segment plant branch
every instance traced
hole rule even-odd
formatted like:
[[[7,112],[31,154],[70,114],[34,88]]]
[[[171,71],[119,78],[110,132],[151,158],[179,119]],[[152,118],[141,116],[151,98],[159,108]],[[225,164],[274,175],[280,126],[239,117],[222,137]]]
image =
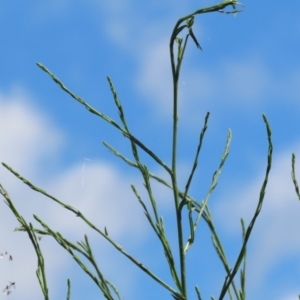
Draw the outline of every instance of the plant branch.
[[[70,95],[71,97],[83,105],[84,105],[87,110],[101,118],[109,123],[122,132],[123,135],[128,138],[142,149],[160,165],[170,173],[171,173],[171,171],[169,167],[161,161],[158,156],[154,153],[140,141],[135,137],[129,133],[126,129],[122,127],[113,120],[106,115],[98,111],[94,108],[91,106],[80,97],[76,95],[67,88],[56,76],[43,65],[41,63],[37,63],[37,66],[40,68],[50,76],[54,82],[60,86],[60,88]]]
[[[267,119],[265,115],[263,115],[263,119],[265,123],[267,131],[268,143],[268,147],[267,164],[265,176],[260,192],[259,200],[253,217],[245,233],[244,240],[239,254],[234,267],[230,274],[226,278],[222,289],[219,298],[219,300],[223,299],[231,283],[241,264],[244,258],[246,251],[246,247],[257,218],[261,210],[263,203],[267,185],[270,171],[272,164],[272,159],[273,147],[271,137],[271,131],[270,126]]]
[[[38,239],[36,235],[33,227],[31,223],[27,224],[25,220],[20,214],[15,207],[8,194],[1,184],[0,185],[0,194],[2,194],[6,201],[5,202],[11,210],[24,229],[27,233],[35,250],[37,256],[38,262],[38,266],[36,272],[37,277],[45,300],[49,300],[49,294],[46,277],[45,268],[44,258],[41,250],[39,246]]]
[[[137,266],[157,282],[172,293],[172,294],[182,296],[178,292],[171,287],[147,268],[144,265],[129,254],[118,244],[110,238],[106,231],[104,232],[98,228],[90,221],[77,209],[69,205],[64,203],[53,196],[49,194],[45,191],[37,187],[30,182],[15,171],[11,167],[4,163],[2,165],[27,185],[27,186],[49,198],[59,204],[66,209],[71,211],[78,217],[82,219],[87,225],[97,232],[103,237],[111,244],[121,253],[134,263]]]
[[[292,172],[291,174],[293,183],[294,183],[295,190],[299,200],[300,200],[300,193],[299,188],[296,177],[295,167],[296,157],[294,153],[292,155]]]

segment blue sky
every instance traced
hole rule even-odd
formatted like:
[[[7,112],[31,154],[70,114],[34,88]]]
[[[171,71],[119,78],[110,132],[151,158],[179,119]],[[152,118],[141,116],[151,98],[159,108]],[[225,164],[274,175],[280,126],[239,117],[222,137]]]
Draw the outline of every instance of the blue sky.
[[[211,1],[159,1],[143,2],[134,0],[120,1],[84,1],[54,0],[23,2],[0,1],[0,160],[6,163],[37,185],[85,213],[100,228],[107,226],[110,234],[126,249],[167,282],[171,283],[161,250],[130,188],[130,184],[135,184],[142,196],[147,199],[139,174],[110,153],[101,143],[106,141],[127,156],[131,157],[128,141],[108,124],[91,114],[53,83],[51,79],[35,65],[37,61],[43,63],[74,92],[100,111],[118,121],[118,116],[105,76],[111,76],[123,105],[133,133],[166,162],[170,164],[172,116],[171,71],[168,53],[169,36],[177,19],[197,9],[215,3]],[[198,16],[193,29],[204,51],[199,51],[192,42],[188,46],[179,85],[180,94],[178,167],[180,184],[183,188],[190,170],[198,138],[207,110],[211,113],[209,125],[200,159],[199,169],[190,193],[199,201],[204,198],[214,171],[219,163],[229,127],[233,135],[230,154],[215,192],[210,200],[210,207],[232,265],[241,243],[240,217],[245,218],[247,225],[256,206],[266,166],[267,140],[262,113],[267,115],[272,128],[274,148],[273,166],[263,208],[249,244],[247,285],[248,299],[296,299],[299,293],[300,259],[300,204],[295,195],[290,175],[290,160],[293,152],[300,158],[299,128],[300,94],[300,66],[299,53],[300,41],[299,2],[265,2],[254,0],[245,3],[244,11],[236,16],[216,13]],[[32,214],[37,214],[49,225],[74,241],[82,240],[85,233],[89,235],[104,274],[117,285],[124,299],[167,299],[172,297],[146,276],[70,213],[66,212],[49,200],[31,191],[2,167],[0,171],[0,180],[23,215],[32,221]],[[0,222],[1,252],[9,251],[14,259],[10,262],[6,256],[1,260],[0,282],[4,288],[9,281],[15,281],[17,287],[9,297],[1,293],[0,299],[42,299],[35,274],[36,262],[32,246],[25,234],[12,232],[18,224],[3,201]],[[99,299],[99,292],[63,250],[49,238],[43,238],[41,242],[45,255],[51,299],[64,299],[66,291],[66,280],[69,276],[73,283],[73,299]],[[211,244],[205,222],[201,222],[196,243],[188,255],[190,299],[196,299],[192,286],[196,284],[200,287],[204,300],[219,294],[225,275]],[[159,209],[164,218],[171,242],[176,246],[176,231],[171,193],[154,183]],[[164,177],[164,172],[151,160],[142,156],[151,171]]]

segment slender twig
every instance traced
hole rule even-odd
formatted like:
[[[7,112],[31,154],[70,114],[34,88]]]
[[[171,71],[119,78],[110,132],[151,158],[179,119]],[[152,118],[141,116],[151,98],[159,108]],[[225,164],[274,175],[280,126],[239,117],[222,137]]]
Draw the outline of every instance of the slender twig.
[[[214,173],[212,178],[212,182],[210,187],[204,200],[201,204],[201,207],[198,213],[196,220],[193,225],[193,230],[195,231],[201,218],[210,197],[212,193],[217,185],[219,176],[220,176],[223,167],[229,154],[229,150],[231,141],[232,135],[230,130],[228,130],[228,134],[225,147],[223,154],[221,158],[221,161],[218,168]],[[185,252],[189,248],[193,240],[188,240],[187,244],[185,248]],[[190,202],[189,205],[193,205]]]
[[[246,298],[246,273],[247,259],[246,261],[247,255],[247,250],[245,247],[245,252],[243,260],[243,266],[241,271],[240,272],[241,289],[240,294],[241,295],[240,300],[245,300]],[[245,220],[241,219],[242,232],[242,236],[243,240],[245,239],[245,235],[246,233],[244,221]]]
[[[38,68],[39,67],[51,77],[56,84],[57,84],[67,93],[74,99],[83,105],[84,105],[87,110],[101,118],[109,123],[122,132],[123,135],[128,138],[132,141],[142,149],[160,165],[164,168],[170,173],[171,173],[171,171],[167,165],[162,162],[160,158],[135,137],[130,134],[126,129],[122,127],[113,120],[106,115],[100,112],[94,108],[86,102],[80,97],[76,95],[67,88],[56,76],[43,65],[41,63],[37,63]]]
[[[36,272],[37,277],[45,300],[49,300],[49,294],[46,277],[45,268],[44,258],[41,250],[39,246],[38,239],[36,235],[33,227],[31,223],[27,224],[25,220],[20,214],[15,207],[8,194],[1,184],[0,185],[0,192],[4,197],[6,201],[5,202],[9,207],[15,216],[16,218],[27,233],[35,250],[37,256],[38,262],[38,264]]]
[[[152,187],[150,181],[150,177],[149,172],[147,167],[141,163],[140,158],[137,147],[134,141],[131,140],[132,153],[135,159],[135,164],[141,173],[144,180],[144,184],[148,194],[152,208],[155,220],[155,227],[147,210],[145,210],[146,215],[153,229],[157,235],[161,243],[164,250],[165,256],[169,265],[170,271],[173,279],[175,283],[179,290],[181,290],[181,285],[179,281],[171,248],[165,233],[163,222],[161,217],[159,217],[155,198],[152,191]],[[122,105],[117,95],[117,93],[113,85],[112,81],[108,76],[108,80],[115,104],[117,107],[120,118],[123,125],[127,132],[132,135],[129,129],[126,119],[124,110]],[[135,189],[134,192],[145,209],[145,205],[137,194]]]
[[[202,300],[200,293],[200,291],[198,287],[199,286],[195,286],[195,288],[198,300]]]
[[[245,255],[246,247],[257,218],[261,210],[263,203],[267,185],[270,171],[272,164],[272,159],[273,147],[271,137],[271,131],[270,126],[267,119],[265,115],[263,115],[263,119],[265,123],[267,131],[268,142],[269,146],[268,147],[267,164],[265,176],[260,192],[258,203],[253,217],[248,227],[247,228],[242,246],[234,267],[230,274],[226,278],[222,289],[219,298],[219,300],[223,299],[227,291],[243,260]]]
[[[260,197],[261,204],[256,213],[246,232],[243,227],[244,242],[239,256],[232,272],[230,269],[225,254],[218,237],[207,205],[209,197],[216,186],[217,181],[228,154],[230,139],[230,131],[225,151],[218,169],[214,174],[210,188],[202,203],[198,203],[188,195],[189,189],[197,167],[200,152],[209,114],[206,115],[204,128],[202,129],[192,169],[187,181],[184,192],[179,191],[177,179],[177,154],[178,132],[178,87],[180,72],[189,37],[193,40],[197,47],[202,50],[201,46],[193,32],[193,26],[196,15],[211,12],[234,13],[240,12],[235,8],[240,3],[235,0],[224,0],[218,4],[197,10],[190,14],[179,19],[175,25],[170,40],[170,54],[173,83],[173,119],[172,154],[172,167],[167,166],[159,157],[132,134],[127,123],[123,108],[110,78],[107,78],[122,124],[120,125],[106,115],[98,111],[72,92],[52,73],[46,67],[39,63],[36,64],[52,78],[55,83],[88,110],[116,128],[126,137],[130,140],[132,152],[135,162],[128,159],[119,153],[106,143],[105,144],[112,152],[130,165],[140,170],[144,180],[144,184],[149,196],[153,217],[149,213],[146,205],[133,187],[134,192],[138,199],[150,224],[161,242],[170,270],[173,279],[179,291],[173,289],[134,258],[123,250],[121,246],[111,239],[106,228],[102,232],[78,210],[52,196],[35,186],[7,165],[3,163],[5,167],[32,189],[44,195],[75,214],[89,226],[100,234],[118,250],[152,278],[169,291],[175,300],[188,300],[186,277],[186,266],[185,257],[187,249],[191,246],[194,240],[195,231],[201,217],[205,219],[211,229],[215,247],[227,271],[227,275],[221,295],[223,291],[228,292],[231,284],[236,292],[233,279],[238,269],[242,259],[244,259],[244,269],[241,274],[241,293],[244,293],[244,285],[245,257],[246,245],[256,218],[261,208],[265,186],[263,186]],[[87,236],[85,236],[85,241],[78,243],[80,247],[74,245],[58,233],[53,231],[35,215],[35,219],[44,227],[44,231],[33,228],[32,223],[28,225],[22,217],[17,213],[13,206],[9,204],[10,208],[21,223],[21,229],[27,232],[35,248],[38,258],[38,268],[37,273],[45,298],[48,299],[48,291],[46,283],[44,260],[36,236],[37,232],[52,235],[60,245],[68,251],[85,272],[89,274],[102,291],[105,297],[110,300],[114,299],[110,292],[110,287],[120,300],[120,297],[115,287],[103,277],[94,258]],[[173,193],[177,224],[180,277],[177,273],[171,247],[166,236],[163,218],[159,216],[155,198],[153,194],[150,179],[152,178],[172,189]],[[171,183],[149,172],[147,167],[140,160],[138,149],[141,149],[168,172],[171,178]],[[188,208],[190,228],[190,236],[186,245],[184,244],[182,209],[186,204]],[[74,252],[74,250],[78,251],[88,259],[96,270],[96,276],[91,272]],[[184,39],[178,36],[186,28],[187,33]],[[192,214],[194,210],[199,213],[194,223]],[[269,143],[271,145],[268,122],[264,116],[268,131]],[[70,298],[70,282],[68,279],[68,287],[67,300]],[[195,287],[198,299],[201,299],[199,288]],[[175,60],[174,49],[175,41],[177,45],[177,54]],[[232,11],[223,11],[228,6],[232,6]],[[0,184],[0,192],[8,196]],[[297,183],[295,178],[294,184],[297,192]],[[267,170],[266,183],[269,170]]]
[[[110,293],[109,287],[111,287],[119,299],[121,298],[115,286],[104,277],[97,264],[94,258],[91,247],[90,247],[87,236],[85,236],[85,242],[76,242],[81,247],[79,247],[63,237],[61,234],[50,229],[48,225],[47,225],[41,220],[36,216],[34,216],[37,221],[43,226],[45,230],[34,228],[35,233],[52,236],[58,243],[72,255],[74,259],[79,265],[91,278],[101,290],[107,299],[112,299],[112,295]],[[78,256],[75,256],[72,250],[76,251],[85,257],[92,265],[94,267],[98,277],[98,279],[89,269],[79,258]],[[20,231],[25,231],[24,227],[14,229]]]
[[[294,184],[295,190],[299,200],[300,200],[300,193],[299,188],[296,177],[295,167],[296,157],[294,153],[292,155],[292,179]]]
[[[113,298],[110,293],[109,289],[104,285],[103,287],[103,281],[101,277],[98,279],[92,272],[82,261],[79,257],[79,256],[74,253],[73,249],[77,250],[78,251],[91,261],[91,257],[86,249],[85,248],[85,252],[79,251],[78,248],[73,245],[68,241],[58,232],[54,232],[48,225],[44,223],[41,219],[34,215],[34,217],[42,226],[58,243],[60,245],[66,250],[69,252],[69,253],[73,258],[86,274],[88,274],[95,283],[101,290],[106,299],[113,300]]]
[[[67,281],[67,296],[66,300],[70,300],[71,298],[71,283],[69,278]]]
[[[203,129],[202,129],[200,134],[199,141],[195,156],[194,161],[191,172],[186,185],[184,194],[184,198],[182,199],[182,203],[186,202],[186,197],[188,193],[191,183],[197,167],[198,165],[198,160],[199,156],[202,146],[204,136],[208,126],[207,126],[209,115],[209,111],[206,115]],[[195,233],[193,220],[192,215],[192,205],[189,201],[188,203],[188,207],[189,213],[188,213],[190,229],[190,236],[188,240],[189,246],[190,244],[191,246],[194,241],[194,233]],[[187,251],[187,247],[185,247],[185,252]]]
[[[101,235],[110,243],[121,253],[125,256],[146,273],[161,285],[175,295],[179,293],[171,287],[147,268],[144,265],[129,254],[118,244],[114,241],[104,232],[98,228],[90,221],[78,210],[70,205],[66,204],[53,196],[49,194],[45,191],[39,188],[34,185],[11,168],[11,167],[4,163],[1,164],[28,186],[32,189],[44,195],[59,204],[66,209],[72,212],[78,217],[82,219],[86,224]]]
[[[151,216],[148,211],[147,207],[142,200],[136,189],[134,185],[131,185],[133,191],[139,202],[143,208],[144,209],[144,213],[152,228],[160,240],[164,250],[165,256],[167,260],[169,266],[170,272],[175,283],[179,290],[181,289],[180,282],[177,272],[175,264],[175,261],[173,257],[172,250],[167,239],[165,235],[163,223],[161,219],[155,224]]]
[[[218,4],[197,10],[193,13],[179,19],[174,28],[170,40],[169,46],[171,65],[173,84],[173,127],[172,150],[172,169],[171,176],[175,207],[176,211],[176,215],[178,238],[178,246],[180,261],[182,293],[187,299],[186,276],[185,255],[185,251],[183,234],[182,213],[179,200],[180,199],[177,183],[177,170],[176,166],[177,162],[177,141],[178,119],[178,86],[180,70],[189,35],[192,37],[198,48],[201,48],[192,31],[192,26],[194,22],[194,18],[196,15],[210,12],[220,11],[229,5],[232,6],[234,12],[237,12],[236,5],[240,3],[235,0],[226,0]],[[186,28],[188,29],[189,33],[186,37],[182,47],[182,38],[178,37],[179,33]],[[177,42],[178,46],[177,55],[177,60],[174,56],[174,42]],[[187,24],[182,25],[183,21]],[[191,227],[191,233],[193,230]]]

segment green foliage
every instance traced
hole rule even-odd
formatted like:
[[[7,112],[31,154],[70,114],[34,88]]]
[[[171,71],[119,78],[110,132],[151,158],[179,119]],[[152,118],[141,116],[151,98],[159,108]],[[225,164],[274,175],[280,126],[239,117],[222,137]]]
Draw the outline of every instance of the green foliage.
[[[203,201],[198,201],[189,195],[189,190],[198,165],[198,161],[204,138],[208,126],[209,112],[205,118],[204,125],[199,135],[199,139],[191,171],[183,191],[179,189],[177,180],[178,92],[178,85],[181,67],[189,38],[190,36],[197,47],[202,50],[201,46],[193,32],[193,26],[196,15],[213,12],[230,13],[238,13],[237,6],[241,4],[234,0],[226,0],[218,4],[198,10],[178,20],[170,37],[170,53],[173,83],[173,117],[172,162],[170,167],[165,163],[139,139],[131,133],[126,120],[126,116],[111,79],[107,78],[120,119],[120,124],[92,107],[80,97],[69,90],[53,73],[40,63],[36,63],[63,90],[86,108],[90,112],[107,122],[129,139],[134,160],[125,157],[111,146],[104,142],[104,144],[113,154],[140,171],[149,199],[148,205],[141,197],[136,187],[131,185],[133,192],[141,206],[150,225],[160,242],[173,282],[172,286],[167,283],[143,264],[127,252],[115,241],[111,238],[106,227],[102,230],[98,228],[78,210],[53,196],[36,186],[5,163],[2,165],[32,189],[73,213],[105,239],[123,255],[165,289],[169,291],[173,298],[177,300],[186,300],[190,297],[187,289],[186,262],[188,250],[194,245],[196,230],[201,218],[203,218],[211,232],[212,243],[225,271],[225,279],[217,299],[222,300],[227,294],[230,299],[246,300],[246,248],[252,231],[263,204],[264,198],[272,163],[272,146],[270,126],[265,115],[262,116],[266,126],[268,142],[267,165],[264,180],[262,184],[256,209],[251,221],[247,227],[241,219],[242,231],[242,245],[233,267],[229,263],[226,254],[216,230],[208,204],[211,195],[217,185],[218,180],[229,153],[231,134],[229,130],[223,154],[218,167],[212,177],[211,184]],[[10,209],[20,224],[19,231],[26,231],[34,247],[38,259],[37,276],[45,299],[49,299],[43,254],[40,249],[38,235],[45,235],[52,236],[60,246],[65,249],[88,276],[92,279],[106,299],[121,299],[118,289],[110,282],[106,278],[99,268],[90,246],[88,237],[84,235],[84,240],[74,244],[58,232],[54,232],[49,226],[36,215],[34,217],[41,229],[35,228],[31,223],[27,223],[17,210],[5,189],[0,184],[0,191]],[[166,234],[164,222],[157,208],[155,197],[152,190],[152,179],[172,190],[176,214],[175,217],[177,225],[178,245],[171,245]],[[150,172],[141,160],[140,155],[142,150],[169,174],[170,182],[165,180]],[[185,240],[183,232],[185,207],[188,212],[188,219],[189,237]],[[71,299],[71,284],[68,278],[67,299]],[[194,286],[198,300],[202,299],[199,287]],[[90,262],[92,269],[86,266],[80,257],[84,257]],[[174,252],[179,254],[179,268],[175,260]],[[293,179],[299,199],[299,191],[294,175]],[[239,271],[240,277],[239,284],[234,280]],[[187,30],[183,38],[178,35]],[[231,11],[223,11],[227,7],[231,7]]]

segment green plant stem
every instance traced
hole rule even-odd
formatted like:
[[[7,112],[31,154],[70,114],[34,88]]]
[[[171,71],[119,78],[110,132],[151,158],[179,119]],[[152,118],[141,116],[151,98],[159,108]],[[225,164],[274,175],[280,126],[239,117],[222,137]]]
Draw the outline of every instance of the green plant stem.
[[[71,283],[69,278],[67,281],[67,298],[65,299],[70,300],[71,298],[70,299],[71,296]]]
[[[172,277],[177,287],[181,292],[181,284],[177,274],[176,266],[174,262],[172,251],[166,236],[165,233],[163,221],[159,216],[155,199],[154,195],[153,195],[149,172],[147,166],[143,165],[140,159],[138,148],[134,141],[131,139],[131,147],[133,156],[135,160],[135,164],[141,173],[141,174],[144,179],[144,185],[148,193],[153,212],[155,219],[155,224],[153,221],[145,205],[134,187],[133,190],[139,201],[142,205],[144,209],[147,218],[160,241],[162,245],[164,252],[166,258],[169,266]],[[127,133],[133,136],[130,131],[129,127],[126,120],[125,112],[121,103],[119,99],[111,79],[108,76],[108,80],[115,104],[118,110],[119,116],[122,123]]]
[[[8,194],[1,184],[0,185],[0,194],[2,194],[6,201],[5,202],[9,207],[28,235],[31,241],[36,253],[38,261],[38,267],[37,265],[36,275],[38,279],[45,300],[49,300],[49,291],[48,289],[45,268],[44,258],[41,250],[39,246],[38,239],[35,232],[34,228],[31,223],[27,224],[25,220],[20,214],[15,207]]]
[[[292,155],[292,173],[291,173],[293,184],[294,182],[295,191],[297,195],[299,200],[300,200],[300,193],[298,183],[296,178],[296,174],[295,167],[296,157],[294,153]]]
[[[152,225],[161,240],[172,274],[180,293],[176,291],[164,282],[131,256],[124,251],[121,246],[115,243],[109,236],[106,229],[102,231],[97,228],[78,210],[60,201],[32,184],[13,170],[8,165],[2,164],[32,189],[43,194],[74,213],[111,243],[117,249],[151,277],[171,292],[174,299],[188,300],[186,280],[186,264],[185,257],[186,255],[183,231],[182,209],[185,204],[188,204],[191,235],[187,248],[193,243],[195,229],[200,218],[203,214],[204,220],[208,218],[206,214],[206,206],[210,193],[206,198],[202,205],[195,206],[193,201],[188,195],[188,191],[195,171],[197,166],[197,161],[201,146],[202,138],[201,138],[194,163],[192,172],[190,176],[184,193],[179,191],[177,179],[177,155],[178,133],[178,92],[180,71],[189,37],[191,37],[199,49],[202,49],[195,36],[192,30],[195,16],[199,14],[220,11],[228,6],[232,6],[233,12],[238,12],[235,5],[240,4],[235,0],[225,0],[215,5],[200,9],[178,20],[175,26],[170,39],[170,53],[173,83],[173,122],[172,145],[172,164],[171,168],[161,161],[159,157],[149,149],[129,131],[126,121],[123,109],[109,77],[108,79],[113,96],[119,112],[123,127],[107,116],[99,112],[88,104],[84,100],[73,93],[45,67],[39,63],[36,64],[44,71],[66,92],[72,97],[83,105],[92,113],[103,119],[115,127],[126,137],[130,139],[133,154],[136,162],[132,163],[112,149],[107,145],[114,153],[122,158],[128,163],[138,168],[144,177],[145,185],[149,195],[156,223],[154,224],[146,208],[145,210]],[[180,261],[180,283],[176,272],[175,265],[169,244],[165,236],[163,220],[157,212],[155,199],[152,193],[150,182],[150,177],[154,178],[160,182],[170,187],[173,191],[177,225],[178,239],[178,246]],[[145,152],[151,157],[169,173],[171,177],[171,185],[167,183],[163,180],[151,174],[146,167],[140,161],[137,146]],[[37,274],[46,299],[48,299],[48,289],[47,289],[43,258],[35,235],[33,225],[27,225],[24,219],[23,225],[34,245],[39,259]],[[254,218],[246,231],[244,243],[236,264],[232,272],[228,271],[227,277],[222,292],[227,291],[233,282],[233,278],[238,268],[246,248],[246,244],[257,216],[260,210],[261,205],[259,205]],[[85,248],[92,259],[92,264],[97,267],[90,248],[87,237],[86,238],[86,243],[79,244]],[[72,255],[79,262],[66,241],[63,242],[62,237],[58,234],[53,233]],[[192,210],[197,210],[200,206],[198,218],[193,225]],[[185,28],[189,30],[184,40],[177,36]],[[174,55],[174,43],[176,40],[178,44],[178,49],[176,61]],[[70,286],[68,280],[68,291],[67,300],[70,296]],[[213,182],[217,181],[218,174],[214,174]],[[199,299],[201,298],[199,290],[196,288],[197,294]],[[260,204],[262,204],[263,192],[261,192]],[[11,207],[17,218],[20,217]],[[216,187],[213,184],[210,191]],[[186,25],[181,24],[186,21]],[[268,171],[265,179],[267,180]]]
[[[261,210],[263,203],[267,185],[270,171],[272,164],[272,158],[273,148],[271,136],[271,131],[269,123],[265,115],[263,115],[263,119],[265,123],[267,131],[268,142],[269,148],[268,146],[267,164],[265,176],[260,192],[258,203],[253,217],[250,223],[245,232],[244,239],[241,249],[233,269],[230,273],[226,278],[222,289],[219,298],[221,300],[224,298],[226,293],[242,262],[244,258],[246,251],[246,247],[257,218]]]
[[[176,24],[171,35],[169,47],[170,49],[170,54],[172,74],[173,84],[173,127],[172,150],[172,171],[171,178],[176,212],[176,216],[178,236],[178,244],[180,260],[181,281],[182,287],[182,293],[187,300],[186,276],[185,253],[182,220],[182,212],[181,208],[177,179],[177,171],[176,167],[177,163],[177,148],[178,126],[178,86],[180,70],[186,48],[188,37],[191,35],[198,48],[201,48],[194,36],[192,29],[195,15],[205,13],[219,11],[230,5],[232,6],[234,12],[236,12],[236,5],[239,4],[236,0],[226,0],[218,4],[197,10],[193,13],[179,19]],[[182,39],[177,36],[184,28],[188,28],[189,32],[185,39],[183,47],[182,46]],[[177,63],[176,65],[174,54],[174,43],[176,40],[178,44]],[[180,25],[185,21],[189,22],[185,25]]]
[[[57,203],[66,209],[71,211],[78,217],[82,219],[87,225],[97,232],[103,237],[111,244],[121,253],[134,263],[138,267],[146,273],[153,279],[161,285],[168,290],[174,295],[182,296],[178,292],[171,287],[147,268],[140,262],[124,250],[123,247],[116,243],[109,235],[98,228],[79,211],[75,208],[63,202],[34,185],[25,178],[11,168],[11,167],[4,163],[1,164],[12,173],[19,179],[24,182],[27,186],[36,191],[44,195]],[[177,299],[182,299],[182,297],[181,297]]]
[[[177,132],[178,126],[178,85],[179,73],[173,71],[173,128],[172,151],[172,171],[171,178],[172,182],[174,199],[177,225],[179,249],[180,262],[181,280],[181,292],[187,300],[186,279],[186,271],[184,249],[184,242],[182,220],[182,216],[180,207],[178,190],[177,181],[177,142],[178,130]],[[173,59],[173,41],[171,40],[170,46],[171,56]]]
[[[118,124],[112,119],[106,115],[100,112],[94,108],[81,98],[69,90],[55,75],[42,64],[38,62],[37,65],[40,68],[46,73],[50,76],[55,83],[60,86],[60,88],[70,95],[71,97],[80,103],[90,112],[101,118],[119,130],[124,136],[128,138],[142,149],[160,165],[170,174],[172,172],[170,168],[160,160],[158,156],[147,147],[139,140],[134,136],[129,133],[126,129],[122,127]],[[110,83],[110,78],[109,81]]]

